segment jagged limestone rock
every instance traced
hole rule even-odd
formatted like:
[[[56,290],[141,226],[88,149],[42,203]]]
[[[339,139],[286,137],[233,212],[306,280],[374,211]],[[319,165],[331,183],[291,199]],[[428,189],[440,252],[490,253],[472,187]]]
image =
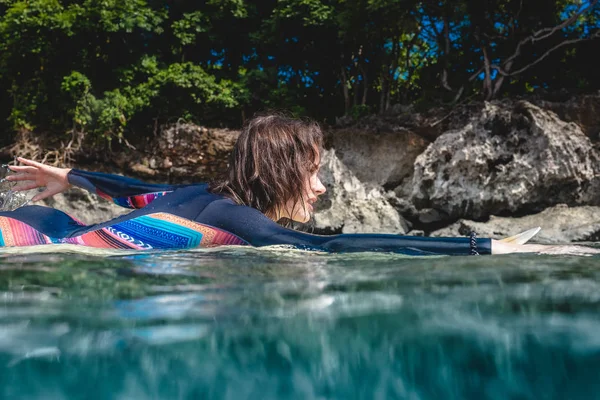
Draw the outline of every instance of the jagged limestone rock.
[[[521,232],[538,226],[543,228],[532,241],[536,241],[544,243],[562,243],[588,241],[600,241],[600,207],[589,206],[571,207],[562,204],[546,209],[539,213],[518,218],[498,217],[492,216],[488,222],[478,222],[467,220],[461,220],[443,229],[433,232],[430,236],[467,236],[471,231],[475,231],[481,237],[500,238],[514,235]]]
[[[357,129],[337,129],[327,133],[327,145],[334,149],[337,156],[344,164],[360,181],[387,187],[396,187],[412,174],[415,158],[424,151],[429,142],[409,130],[404,129],[393,132],[389,131],[381,132],[373,132]]]
[[[228,167],[229,156],[240,133],[238,130],[208,128],[188,123],[178,123],[162,127],[159,133],[142,153],[140,159],[128,159],[123,162],[125,169],[142,178],[160,182],[189,183],[206,181],[220,176]]]
[[[316,204],[314,219],[314,227],[317,232],[332,232],[355,233],[382,232],[404,234],[409,230],[409,226],[387,199],[387,195],[380,187],[363,183],[338,159],[334,150],[327,150],[322,153],[321,166],[321,179],[327,191]]]
[[[505,213],[531,213],[559,203],[571,205],[600,205],[600,197],[597,192],[600,166],[599,158],[589,139],[576,124],[563,122],[553,112],[544,110],[525,101],[507,102],[486,103],[482,111],[471,120],[463,129],[448,131],[435,140],[415,161],[415,171],[411,182],[396,191],[409,194],[409,199],[418,209],[430,208],[445,212],[451,220],[463,217],[477,219]]]
[[[554,112],[563,120],[567,122],[575,122],[581,127],[583,132],[594,142],[600,142],[600,91],[593,94],[570,96],[567,100],[563,99],[555,99],[539,100],[535,103],[544,109],[548,109]]]

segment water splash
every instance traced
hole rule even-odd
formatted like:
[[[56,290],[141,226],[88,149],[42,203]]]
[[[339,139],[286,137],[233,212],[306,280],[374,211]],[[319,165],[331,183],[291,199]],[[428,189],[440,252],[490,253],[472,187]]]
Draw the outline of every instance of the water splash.
[[[0,166],[0,211],[10,211],[28,204],[30,200],[27,194],[22,192],[16,192],[11,189],[15,186],[15,183],[5,179],[10,172],[8,165],[5,164]]]

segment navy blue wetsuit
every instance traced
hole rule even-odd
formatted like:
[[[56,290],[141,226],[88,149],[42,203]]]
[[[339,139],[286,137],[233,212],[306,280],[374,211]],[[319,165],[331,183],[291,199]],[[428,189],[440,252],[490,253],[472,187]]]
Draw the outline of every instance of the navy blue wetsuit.
[[[161,236],[168,245],[162,246],[174,248],[190,247],[190,242],[177,246],[178,232],[171,231],[165,232],[162,226],[157,228],[156,220],[147,220],[151,216],[158,216],[164,219],[164,215],[173,216],[169,223],[180,224],[187,221],[198,226],[211,228],[235,238],[237,242],[222,241],[218,243],[249,244],[255,246],[284,245],[335,252],[382,251],[416,255],[440,254],[451,255],[469,255],[471,251],[470,238],[436,238],[403,236],[391,234],[345,234],[326,236],[310,234],[282,227],[255,209],[237,204],[229,198],[208,192],[206,184],[182,185],[149,184],[130,178],[107,174],[72,170],[68,175],[70,183],[111,199],[118,204],[137,209],[127,214],[103,223],[91,225],[83,225],[62,212],[51,208],[38,206],[26,206],[10,212],[0,212],[0,218],[23,223],[29,226],[49,243],[62,243],[71,242],[68,238],[89,237],[90,233],[101,232],[106,242],[115,239],[128,241],[141,248],[156,248],[156,246],[143,247],[144,243],[153,243],[157,241],[151,235]],[[477,239],[477,249],[480,254],[491,254],[491,239]],[[5,235],[3,243],[0,234],[0,245],[7,245],[7,232],[0,232]],[[11,229],[6,222],[0,229]],[[131,225],[140,221],[143,225]]]

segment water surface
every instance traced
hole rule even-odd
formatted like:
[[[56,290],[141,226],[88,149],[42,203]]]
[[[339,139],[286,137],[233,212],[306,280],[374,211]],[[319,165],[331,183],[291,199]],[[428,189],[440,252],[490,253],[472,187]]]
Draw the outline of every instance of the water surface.
[[[193,399],[202,398],[245,399],[391,399],[584,399],[595,398],[600,389],[600,278],[598,257],[520,255],[485,257],[410,257],[373,253],[334,255],[279,249],[228,248],[224,250],[168,252],[149,254],[94,251],[83,253],[0,252],[0,399]]]

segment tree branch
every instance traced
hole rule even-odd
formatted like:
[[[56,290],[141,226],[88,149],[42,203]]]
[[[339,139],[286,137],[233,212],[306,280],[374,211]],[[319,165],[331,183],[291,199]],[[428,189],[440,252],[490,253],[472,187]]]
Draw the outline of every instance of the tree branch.
[[[484,67],[483,66],[478,70],[475,73],[469,77],[468,82],[472,82],[473,81],[484,71]]]
[[[492,96],[492,88],[491,73],[490,62],[486,47],[485,45],[481,47],[484,58],[484,69],[485,73],[484,80],[484,85],[485,97],[488,101]]]
[[[523,8],[523,0],[520,0],[519,10],[518,11],[516,15],[516,16],[513,17],[509,23],[509,25],[514,35],[515,27],[515,22],[518,21]]]
[[[441,82],[443,87],[448,90],[452,92],[453,91],[452,87],[448,84],[448,72],[447,72],[449,61],[450,44],[449,29],[449,23],[447,15],[444,15],[443,20],[444,24],[443,29],[444,35],[443,40],[444,38],[444,66],[442,74],[442,78]]]
[[[556,32],[568,26],[572,23],[583,14],[594,7],[598,2],[600,0],[592,0],[588,6],[583,8],[576,13],[572,16],[555,27],[542,29],[523,39],[518,43],[514,53],[510,57],[506,59],[503,63],[505,65],[512,61],[520,55],[522,46],[529,42],[534,43],[541,40],[547,38]]]
[[[600,30],[597,30],[591,37],[587,38],[582,38],[566,40],[560,43],[546,51],[543,55],[538,58],[531,63],[513,72],[509,72],[504,69],[498,65],[491,65],[490,68],[497,70],[500,75],[505,77],[514,76],[519,74],[523,72],[542,61],[554,51],[563,46],[580,42],[588,40],[592,40],[600,37]],[[513,64],[507,64],[507,62],[502,63],[509,68],[506,69],[510,70],[510,66]]]
[[[553,34],[557,31],[562,29],[570,25],[575,21],[582,15],[592,8],[597,4],[599,0],[592,0],[588,5],[588,6],[583,8],[562,23],[552,28],[545,28],[538,31],[533,34],[533,39],[532,43],[541,40],[545,39]],[[537,36],[544,34],[543,36]]]

